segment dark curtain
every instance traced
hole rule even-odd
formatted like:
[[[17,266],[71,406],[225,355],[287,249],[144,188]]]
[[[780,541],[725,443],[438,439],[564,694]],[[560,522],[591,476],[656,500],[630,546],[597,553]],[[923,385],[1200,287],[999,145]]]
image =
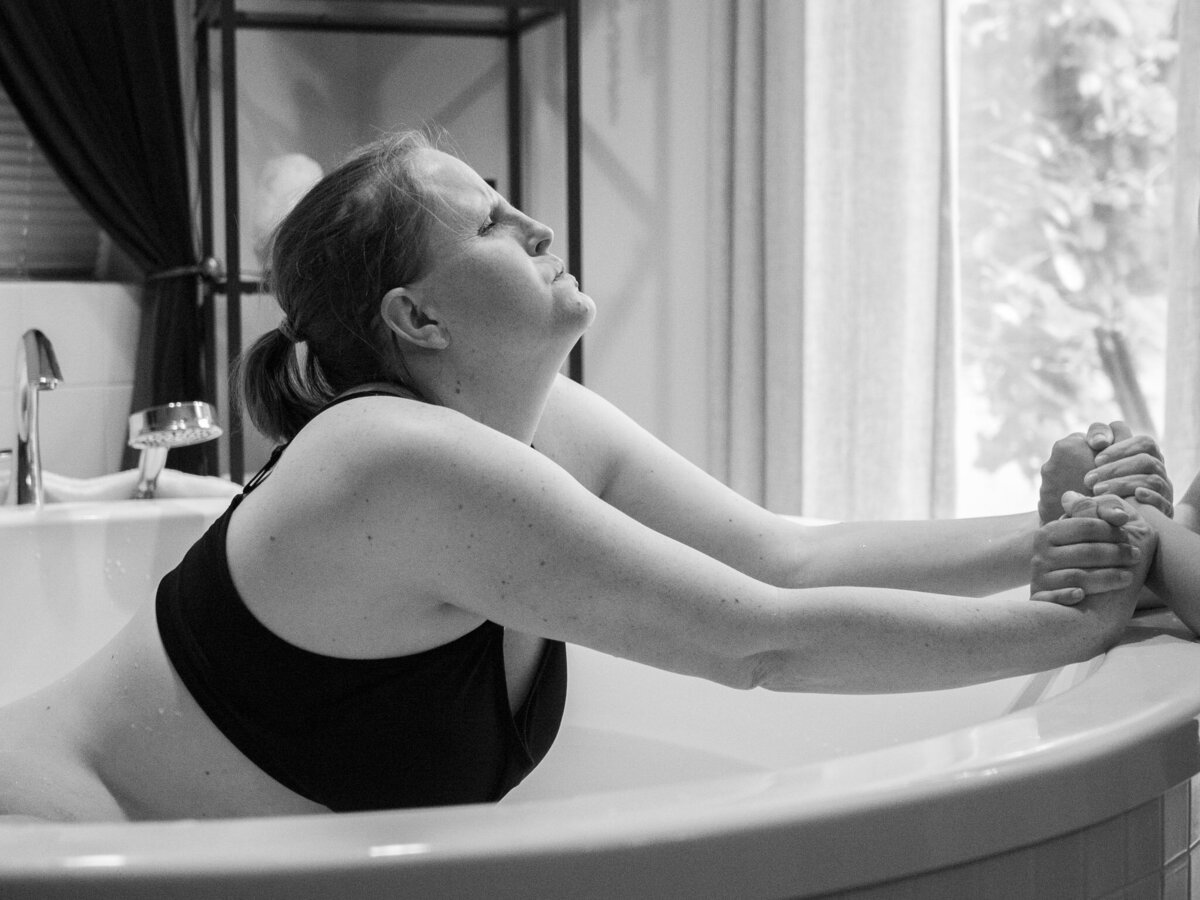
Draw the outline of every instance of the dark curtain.
[[[192,271],[197,261],[189,200],[185,134],[174,5],[170,0],[1,0],[0,5],[0,80],[37,142],[66,185],[98,223],[146,274],[132,410],[173,401],[210,400],[203,378],[203,325],[198,303],[199,279]],[[215,443],[171,450],[170,467],[203,474],[215,471]],[[188,274],[153,277],[182,267]],[[127,451],[126,466],[136,458]]]

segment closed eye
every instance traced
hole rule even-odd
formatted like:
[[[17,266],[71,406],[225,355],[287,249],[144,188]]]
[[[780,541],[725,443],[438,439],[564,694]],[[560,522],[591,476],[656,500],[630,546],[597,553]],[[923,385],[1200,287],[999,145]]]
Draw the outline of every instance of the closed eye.
[[[477,233],[481,236],[486,234],[495,229],[501,222],[504,218],[504,209],[503,202],[499,198],[495,198],[488,212],[486,220],[480,226]]]

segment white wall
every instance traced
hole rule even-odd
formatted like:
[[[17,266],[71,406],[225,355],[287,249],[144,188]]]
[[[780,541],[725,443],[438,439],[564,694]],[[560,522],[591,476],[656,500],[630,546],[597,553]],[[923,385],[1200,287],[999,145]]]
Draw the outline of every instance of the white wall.
[[[313,159],[326,171],[338,164],[352,149],[382,134],[433,122],[447,129],[463,154],[486,176],[503,178],[507,167],[504,139],[503,46],[496,40],[328,32],[243,30],[238,35],[238,139],[240,163],[241,227],[240,251],[243,271],[258,272],[252,225],[259,202],[257,189],[267,162],[286,154],[301,153]],[[222,137],[218,105],[214,107],[214,150],[219,161]],[[218,256],[224,256],[224,222],[220,215],[215,225]],[[213,64],[214,104],[221,102],[217,86],[220,54]],[[216,172],[217,196],[223,191],[223,171]]]
[[[140,288],[123,284],[0,281],[0,447],[15,446],[14,397],[14,355],[20,337],[27,328],[39,328],[53,344],[64,380],[55,391],[43,392],[39,399],[42,463],[47,470],[80,478],[118,471],[127,434],[137,339]]]
[[[706,465],[710,293],[705,277],[711,196],[708,185],[709,3],[690,0],[610,0],[583,4],[582,65],[584,176],[583,232],[585,288],[598,303],[597,320],[585,344],[585,382],[700,466]]]

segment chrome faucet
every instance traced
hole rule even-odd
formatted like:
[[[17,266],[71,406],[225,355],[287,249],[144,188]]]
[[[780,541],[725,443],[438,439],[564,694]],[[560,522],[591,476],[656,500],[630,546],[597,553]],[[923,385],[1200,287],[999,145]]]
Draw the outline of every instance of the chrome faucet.
[[[41,391],[55,389],[63,378],[51,343],[41,331],[31,328],[23,334],[17,346],[14,388],[16,436],[15,453],[5,503],[9,505],[44,505],[38,418],[38,396]]]

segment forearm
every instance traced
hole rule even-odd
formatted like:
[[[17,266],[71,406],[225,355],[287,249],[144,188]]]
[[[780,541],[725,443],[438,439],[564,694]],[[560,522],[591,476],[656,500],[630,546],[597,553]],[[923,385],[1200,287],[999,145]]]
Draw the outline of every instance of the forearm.
[[[1168,518],[1152,507],[1142,506],[1140,511],[1158,533],[1158,545],[1146,583],[1194,633],[1200,634],[1200,536]]]
[[[1200,534],[1200,504],[1194,504],[1191,502],[1181,502],[1175,506],[1174,521],[1186,529],[1196,533]]]
[[[1072,607],[1057,604],[997,598],[976,599],[865,589],[848,596],[845,588],[783,592],[790,607],[773,626],[756,661],[758,685],[773,690],[840,693],[912,691],[942,689],[1043,670],[1090,658],[1115,642],[1124,629],[1137,595],[1135,588]],[[795,621],[798,633],[789,634],[789,621]]]
[[[793,570],[789,586],[855,585],[925,591],[951,595],[984,596],[1028,582],[1033,539],[1039,524],[1035,513],[970,519],[897,522],[847,523],[809,528],[794,539],[801,561]]]
[[[1176,523],[1193,532],[1200,533],[1200,474],[1197,474],[1189,485],[1183,496],[1176,505],[1173,518]]]

